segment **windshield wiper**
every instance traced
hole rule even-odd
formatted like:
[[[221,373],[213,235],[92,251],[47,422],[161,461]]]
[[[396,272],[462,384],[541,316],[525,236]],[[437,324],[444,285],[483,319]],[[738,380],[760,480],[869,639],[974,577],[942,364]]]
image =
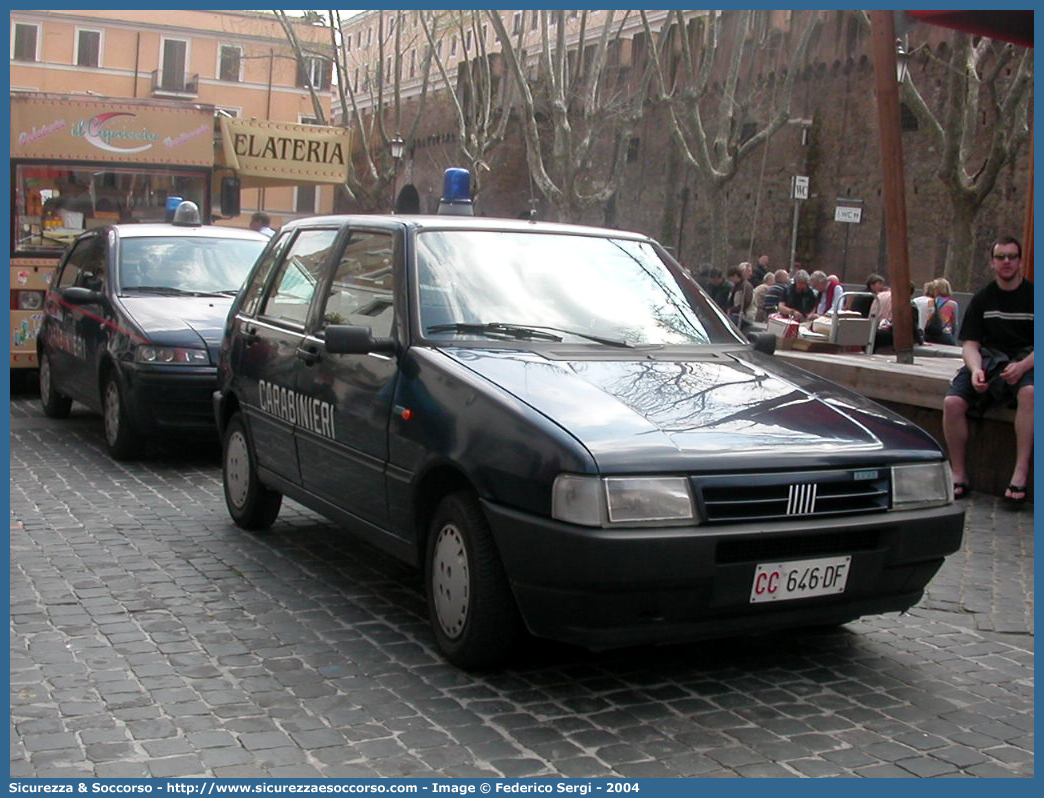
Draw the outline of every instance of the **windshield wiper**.
[[[169,286],[123,286],[122,291],[138,291],[150,293],[154,293],[167,296],[201,296],[200,292],[185,290]]]
[[[562,337],[550,331],[576,336],[605,345],[630,349],[633,345],[626,340],[609,338],[561,328],[539,325],[514,325],[497,322],[483,323],[455,323],[434,325],[427,328],[426,333],[452,332],[489,334],[510,336],[520,339],[533,339],[562,342]]]

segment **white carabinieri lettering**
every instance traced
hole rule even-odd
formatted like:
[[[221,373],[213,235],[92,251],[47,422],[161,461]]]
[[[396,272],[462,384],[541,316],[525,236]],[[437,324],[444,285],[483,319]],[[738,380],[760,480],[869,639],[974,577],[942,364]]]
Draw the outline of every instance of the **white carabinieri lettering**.
[[[290,424],[331,439],[335,439],[334,408],[332,404],[288,388],[261,380],[259,384],[259,406],[262,412],[280,419]]]

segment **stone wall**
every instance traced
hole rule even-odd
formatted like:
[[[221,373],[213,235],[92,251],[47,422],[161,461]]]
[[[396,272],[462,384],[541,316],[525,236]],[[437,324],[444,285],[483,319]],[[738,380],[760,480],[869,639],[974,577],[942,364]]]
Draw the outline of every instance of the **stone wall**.
[[[860,283],[872,270],[887,275],[877,122],[867,35],[849,12],[829,12],[811,63],[797,78],[789,117],[810,122],[788,124],[743,163],[727,190],[728,264],[769,254],[775,267],[788,265],[794,205],[788,194],[792,175],[809,176],[811,198],[800,203],[796,257],[804,266],[838,274],[846,282]],[[684,264],[693,267],[710,260],[710,214],[706,196],[669,136],[665,109],[650,102],[635,130],[624,184],[609,214],[596,209],[573,221],[614,226],[648,233],[673,249]],[[936,173],[939,157],[925,130],[909,129],[903,132],[911,278],[917,286],[943,272],[950,201]],[[461,165],[454,114],[444,94],[430,96],[413,148],[400,176],[399,188],[408,183],[418,188],[423,211],[436,208],[444,169]],[[491,170],[480,175],[482,185],[476,208],[481,214],[514,217],[534,206],[540,218],[548,218],[548,206],[529,180],[520,122],[511,121],[507,138],[487,160]],[[975,231],[976,250],[984,253],[998,235],[1022,233],[1027,188],[1028,148],[1024,147],[1014,166],[1003,169],[998,184],[980,212]],[[914,79],[933,107],[944,87],[951,31],[920,24],[911,33],[909,46],[917,52],[910,67]],[[761,126],[767,119],[769,102],[781,79],[787,41],[758,60],[748,77],[756,91],[746,119]],[[833,220],[838,197],[862,209],[862,221],[854,225]],[[985,253],[975,270],[971,288],[989,279]],[[980,133],[989,132],[991,111],[984,109],[979,118]],[[981,134],[974,150],[985,158]]]

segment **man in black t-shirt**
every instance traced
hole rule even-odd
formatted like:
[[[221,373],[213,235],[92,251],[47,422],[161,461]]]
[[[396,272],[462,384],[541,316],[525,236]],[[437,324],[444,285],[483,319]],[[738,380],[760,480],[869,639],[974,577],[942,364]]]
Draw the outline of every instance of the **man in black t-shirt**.
[[[969,492],[965,454],[968,435],[967,413],[970,407],[984,408],[990,401],[1014,396],[1017,406],[1015,423],[1016,463],[1004,498],[1016,503],[1025,502],[1033,442],[1033,285],[1021,274],[1021,245],[1013,237],[1003,237],[991,246],[991,265],[995,279],[974,295],[965,312],[959,335],[962,342],[964,364],[954,378],[944,402],[943,426],[953,472],[955,498],[961,498]]]

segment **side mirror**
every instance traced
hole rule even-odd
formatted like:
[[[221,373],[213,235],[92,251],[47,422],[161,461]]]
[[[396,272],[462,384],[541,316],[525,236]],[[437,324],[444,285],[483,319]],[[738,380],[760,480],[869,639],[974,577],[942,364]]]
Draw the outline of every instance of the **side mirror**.
[[[750,334],[748,337],[753,345],[755,351],[761,352],[769,355],[773,355],[775,351],[777,339],[776,335],[772,333],[759,332]]]
[[[222,216],[228,218],[239,216],[241,212],[240,199],[240,180],[236,177],[223,177],[221,180],[220,199],[220,211]]]
[[[82,305],[98,303],[102,297],[101,293],[84,287],[76,286],[70,286],[61,290],[61,296],[64,301],[73,305]]]
[[[372,336],[372,330],[369,326],[330,325],[325,328],[325,347],[327,352],[331,354],[396,354],[398,350],[398,343],[393,339],[388,338],[376,339]]]

